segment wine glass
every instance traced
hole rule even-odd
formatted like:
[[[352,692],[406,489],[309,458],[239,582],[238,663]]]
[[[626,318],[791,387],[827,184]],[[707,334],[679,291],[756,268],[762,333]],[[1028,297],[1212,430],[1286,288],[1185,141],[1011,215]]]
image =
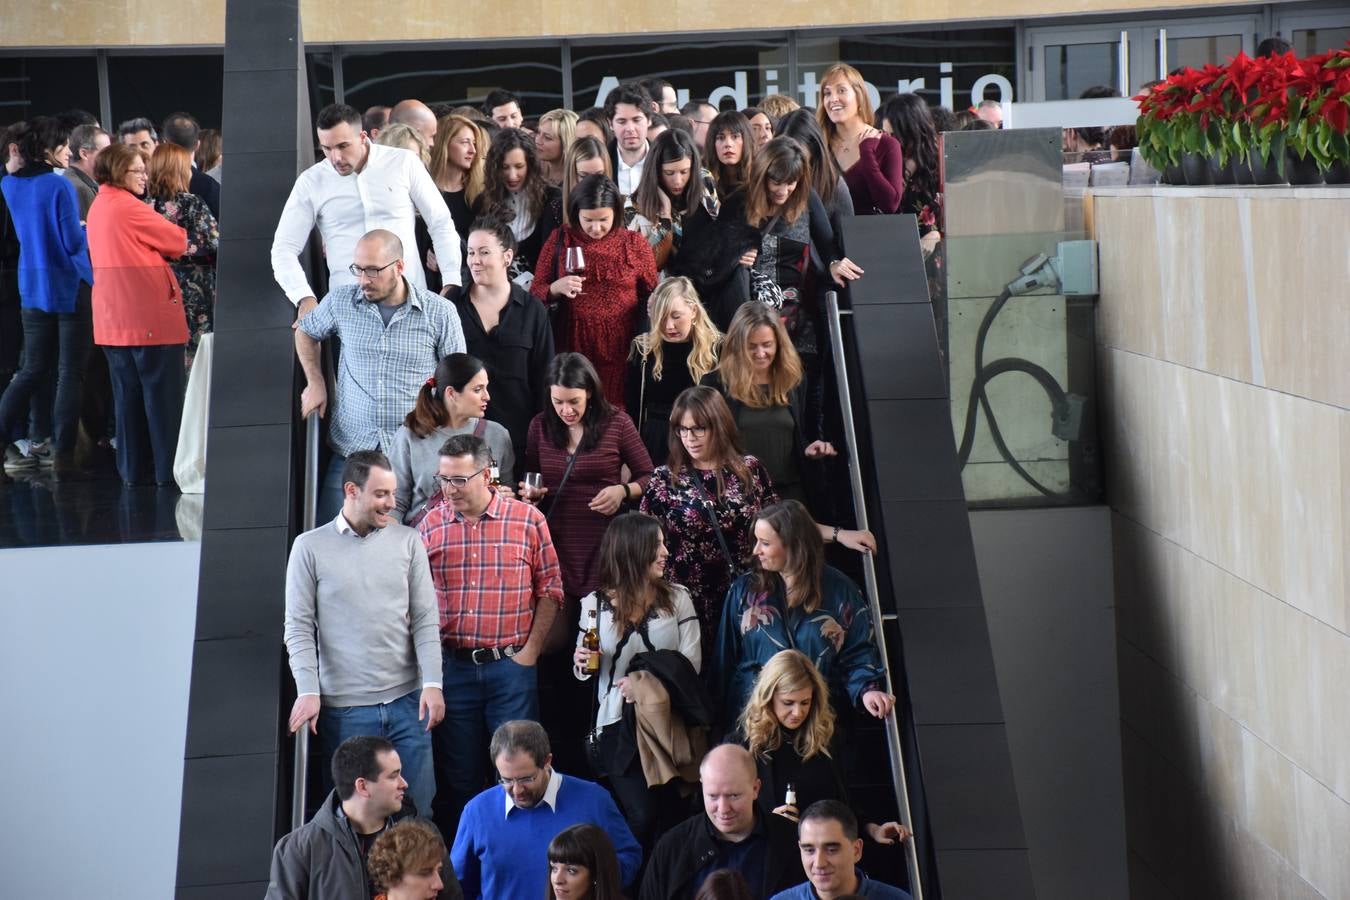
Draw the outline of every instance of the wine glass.
[[[580,246],[566,247],[565,268],[567,274],[580,276],[584,274],[586,265],[584,251]]]

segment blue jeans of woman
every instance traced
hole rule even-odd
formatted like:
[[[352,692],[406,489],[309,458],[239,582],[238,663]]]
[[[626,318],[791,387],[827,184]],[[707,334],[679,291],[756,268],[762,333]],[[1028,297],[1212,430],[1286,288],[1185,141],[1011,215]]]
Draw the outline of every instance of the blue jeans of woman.
[[[26,308],[21,311],[24,340],[21,365],[0,399],[0,440],[7,443],[22,437],[32,397],[41,396],[53,370],[56,374],[55,404],[52,414],[52,435],[56,452],[74,451],[78,432],[81,396],[86,361],[92,346],[92,322],[90,309],[86,302],[78,305],[73,313],[52,313]],[[35,438],[46,437],[41,434],[30,434]],[[39,428],[46,415],[39,417]]]

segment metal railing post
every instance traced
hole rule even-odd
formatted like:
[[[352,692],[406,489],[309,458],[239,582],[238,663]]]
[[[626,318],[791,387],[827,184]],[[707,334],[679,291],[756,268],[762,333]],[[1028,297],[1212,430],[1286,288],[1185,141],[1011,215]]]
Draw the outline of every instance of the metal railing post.
[[[858,462],[858,445],[844,349],[841,312],[836,291],[826,293],[828,318],[845,438],[853,457],[849,466],[850,482],[858,529],[868,529],[862,474]],[[914,831],[896,709],[894,707],[884,720],[893,784],[901,823],[912,832]],[[885,673],[887,693],[894,693],[891,671],[883,628],[884,619],[880,605],[875,560],[871,554],[863,554],[865,590],[876,631],[879,655]],[[923,900],[924,894],[921,882],[915,834],[904,844],[910,882],[910,892],[914,900]]]
[[[310,531],[316,526],[317,505],[319,482],[320,416],[312,412],[306,420],[306,438],[304,464],[304,489],[302,505],[302,531]],[[292,829],[299,829],[305,821],[309,755],[309,727],[307,723],[296,732],[294,755],[291,818]]]

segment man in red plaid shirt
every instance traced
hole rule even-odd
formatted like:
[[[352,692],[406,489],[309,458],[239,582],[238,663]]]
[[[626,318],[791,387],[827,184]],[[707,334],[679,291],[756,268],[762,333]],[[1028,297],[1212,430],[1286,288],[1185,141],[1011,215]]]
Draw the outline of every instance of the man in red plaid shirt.
[[[444,721],[432,733],[439,791],[435,805],[437,822],[451,835],[464,804],[486,786],[488,738],[501,723],[511,720],[540,718],[535,665],[552,622],[562,609],[563,593],[559,563],[545,518],[535,507],[493,491],[490,486],[491,454],[484,440],[471,434],[452,436],[441,449],[437,479],[447,502],[435,506],[418,526],[427,552],[439,608],[446,710]]]

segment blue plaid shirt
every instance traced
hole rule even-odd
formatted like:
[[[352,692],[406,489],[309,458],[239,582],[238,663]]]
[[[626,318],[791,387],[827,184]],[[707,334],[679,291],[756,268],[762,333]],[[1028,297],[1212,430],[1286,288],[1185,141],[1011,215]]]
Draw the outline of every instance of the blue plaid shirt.
[[[366,300],[358,285],[337,286],[299,323],[299,328],[316,341],[336,335],[342,340],[335,395],[330,404],[330,441],[335,451],[346,457],[359,450],[390,449],[397,429],[414,406],[418,392],[444,355],[465,351],[465,342],[458,314],[453,304],[436,294],[407,283],[408,297],[386,326],[376,305]]]

